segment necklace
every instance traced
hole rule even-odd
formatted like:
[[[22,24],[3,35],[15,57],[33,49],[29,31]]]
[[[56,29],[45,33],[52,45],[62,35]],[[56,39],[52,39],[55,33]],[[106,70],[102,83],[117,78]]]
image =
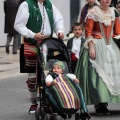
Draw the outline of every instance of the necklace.
[[[93,8],[95,6],[93,5],[89,5],[88,8],[89,10]]]
[[[110,9],[109,8],[105,9],[103,9],[100,5],[99,7],[103,13],[108,14]]]

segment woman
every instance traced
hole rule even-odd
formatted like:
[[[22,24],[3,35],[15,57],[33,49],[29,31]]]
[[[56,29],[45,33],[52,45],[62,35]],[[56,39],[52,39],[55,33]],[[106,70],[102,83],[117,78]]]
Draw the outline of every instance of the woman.
[[[84,24],[86,16],[89,10],[93,8],[96,4],[95,5],[95,0],[87,0],[87,4],[82,8],[80,19],[80,24],[85,25],[85,22]]]
[[[112,103],[116,103],[120,102],[120,68],[119,70],[120,64],[120,51],[113,39],[114,36],[116,39],[120,38],[120,26],[119,15],[117,11],[112,7],[109,7],[110,3],[111,5],[111,0],[99,0],[100,4],[100,6],[96,6],[91,10],[88,12],[86,21],[85,32],[86,42],[85,42],[83,51],[81,51],[80,58],[77,64],[76,71],[76,76],[80,81],[81,79],[80,84],[83,91],[84,96],[87,103],[88,104],[95,104],[95,109],[97,114],[101,115],[106,114],[110,114],[109,110],[107,108],[107,104],[106,102]]]
[[[116,6],[118,0],[112,0],[110,7],[111,6],[117,7]]]
[[[9,46],[13,38],[13,46],[12,50],[13,54],[17,54],[17,50],[18,44],[19,36],[18,32],[14,29],[14,25],[15,19],[18,9],[18,8],[20,4],[20,0],[5,0],[4,3],[4,8],[5,18],[4,33],[7,33],[7,37],[6,48],[6,53],[9,54]]]
[[[116,8],[120,16],[120,0],[118,0],[116,4]]]

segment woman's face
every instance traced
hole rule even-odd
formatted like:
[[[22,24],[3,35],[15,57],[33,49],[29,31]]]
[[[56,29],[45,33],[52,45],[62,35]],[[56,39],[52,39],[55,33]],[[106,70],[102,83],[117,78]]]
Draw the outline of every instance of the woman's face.
[[[87,0],[87,1],[89,5],[93,5],[95,2],[95,0]]]
[[[110,6],[112,0],[100,0],[100,5],[103,6],[107,7]]]

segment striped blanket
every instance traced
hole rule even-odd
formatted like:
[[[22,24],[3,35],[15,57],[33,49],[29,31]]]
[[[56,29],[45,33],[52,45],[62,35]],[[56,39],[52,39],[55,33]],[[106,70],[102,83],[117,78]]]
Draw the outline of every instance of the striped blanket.
[[[54,83],[50,88],[49,86],[49,90],[51,93],[53,98],[56,102],[59,108],[61,109],[65,108],[66,109],[79,109],[80,107],[80,102],[81,104],[80,97],[80,93],[78,88],[77,88],[75,83],[71,80],[64,74],[59,75],[55,80],[54,78]]]

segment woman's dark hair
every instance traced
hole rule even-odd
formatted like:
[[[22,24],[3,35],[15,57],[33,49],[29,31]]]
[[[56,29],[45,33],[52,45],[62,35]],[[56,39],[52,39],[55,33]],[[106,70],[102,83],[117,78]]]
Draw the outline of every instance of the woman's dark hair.
[[[20,3],[24,2],[26,0],[20,0]]]
[[[116,7],[116,5],[118,0],[112,0],[111,3],[110,7],[111,6],[112,7]]]
[[[118,5],[119,3],[120,5],[120,0],[118,0],[116,4],[116,8]]]

